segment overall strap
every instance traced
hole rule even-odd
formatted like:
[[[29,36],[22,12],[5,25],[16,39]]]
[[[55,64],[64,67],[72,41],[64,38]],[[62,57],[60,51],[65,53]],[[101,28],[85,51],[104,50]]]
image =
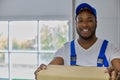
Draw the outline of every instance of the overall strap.
[[[71,55],[70,56],[70,65],[76,65],[76,55],[75,48],[74,41],[75,40],[71,41],[70,46]]]
[[[104,40],[99,54],[97,61],[97,67],[102,67],[104,64],[104,67],[108,67],[109,65],[109,64],[105,55],[105,52],[107,47],[108,41],[106,40]]]

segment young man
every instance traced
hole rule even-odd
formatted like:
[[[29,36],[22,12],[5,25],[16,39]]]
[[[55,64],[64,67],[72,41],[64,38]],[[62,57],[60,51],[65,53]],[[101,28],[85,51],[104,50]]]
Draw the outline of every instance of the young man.
[[[120,71],[120,50],[115,47],[106,40],[98,39],[100,38],[96,37],[97,19],[97,14],[95,8],[86,3],[81,3],[76,9],[76,29],[79,36],[79,38],[74,40],[70,42],[65,43],[65,45],[56,52],[55,58],[51,61],[49,65],[51,64],[58,65],[72,65],[87,66],[108,67],[108,72],[110,73],[111,79],[109,80],[115,80],[117,76]],[[35,76],[36,74],[36,73],[43,69],[46,69],[47,66],[43,64],[35,71]]]

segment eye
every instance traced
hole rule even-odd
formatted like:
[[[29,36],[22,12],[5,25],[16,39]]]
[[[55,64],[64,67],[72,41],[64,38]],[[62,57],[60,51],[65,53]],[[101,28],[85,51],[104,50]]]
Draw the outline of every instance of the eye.
[[[91,19],[87,20],[87,22],[94,22],[92,21],[94,20]]]
[[[78,22],[83,22],[83,20],[78,20]]]
[[[77,19],[77,22],[83,22],[83,20],[81,19]]]

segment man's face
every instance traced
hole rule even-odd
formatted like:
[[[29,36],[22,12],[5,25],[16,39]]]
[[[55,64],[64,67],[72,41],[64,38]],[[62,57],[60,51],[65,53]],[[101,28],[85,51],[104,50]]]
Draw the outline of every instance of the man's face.
[[[86,39],[90,39],[91,38],[94,36],[95,36],[96,29],[97,25],[97,23],[96,19],[94,15],[88,11],[83,11],[81,12],[80,12],[76,18],[76,26],[77,32],[80,38]]]

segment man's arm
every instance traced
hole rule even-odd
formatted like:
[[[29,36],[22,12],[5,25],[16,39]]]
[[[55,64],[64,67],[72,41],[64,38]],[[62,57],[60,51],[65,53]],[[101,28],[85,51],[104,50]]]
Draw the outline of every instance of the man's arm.
[[[62,57],[56,57],[48,64],[51,65],[64,65],[64,61]]]
[[[120,59],[119,58],[115,58],[117,59],[114,59],[111,61],[112,65],[113,66],[115,70],[120,71]]]

